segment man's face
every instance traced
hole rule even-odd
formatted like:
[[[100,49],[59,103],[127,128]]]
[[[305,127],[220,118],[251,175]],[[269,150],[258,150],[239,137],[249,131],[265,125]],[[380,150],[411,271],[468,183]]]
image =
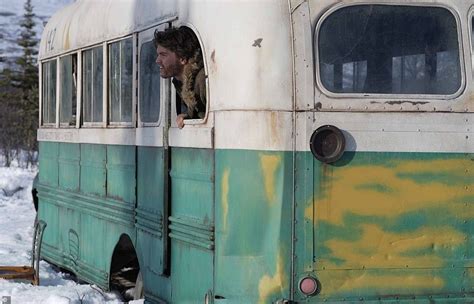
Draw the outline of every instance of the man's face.
[[[173,51],[159,45],[158,44],[157,51],[157,57],[156,62],[160,67],[160,76],[163,78],[177,77],[176,78],[180,79],[183,71],[183,68],[187,60],[179,58]]]

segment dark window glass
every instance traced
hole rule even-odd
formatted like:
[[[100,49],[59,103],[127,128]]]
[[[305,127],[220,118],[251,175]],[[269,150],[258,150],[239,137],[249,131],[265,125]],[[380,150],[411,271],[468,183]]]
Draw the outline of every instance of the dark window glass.
[[[140,89],[139,96],[140,118],[142,122],[157,122],[159,118],[160,108],[160,73],[158,64],[155,63],[156,55],[156,50],[153,41],[149,41],[142,45],[140,53]]]
[[[116,42],[109,45],[109,77],[110,81],[109,86],[109,107],[110,105],[109,117],[111,122],[132,122],[132,82],[133,78],[132,71],[133,64],[132,63],[133,58],[132,47],[132,38],[127,39]]]
[[[49,124],[56,122],[56,85],[57,69],[57,65],[56,60],[52,60],[42,64],[42,107],[43,123]]]
[[[83,67],[82,76],[83,74],[82,84],[83,88],[82,93],[83,108],[84,112],[83,117],[84,122],[103,122],[103,58],[102,47],[95,47],[97,48],[90,49],[83,52],[83,61],[82,65]]]
[[[61,74],[60,79],[61,90],[60,111],[60,123],[67,125],[75,125],[76,117],[76,113],[77,71],[77,57],[74,53],[74,55],[65,56],[60,59]]]
[[[453,94],[460,88],[461,80],[457,26],[454,16],[445,8],[426,7],[375,5],[359,5],[342,8],[336,11],[323,21],[318,36],[320,78],[325,88],[331,92],[342,93],[414,94],[437,94],[442,95]]]

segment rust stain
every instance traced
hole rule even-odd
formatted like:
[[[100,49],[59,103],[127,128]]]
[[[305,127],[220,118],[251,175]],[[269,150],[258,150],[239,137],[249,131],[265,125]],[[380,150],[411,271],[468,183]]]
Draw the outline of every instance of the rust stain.
[[[274,111],[270,113],[270,120],[269,124],[270,128],[270,140],[271,140],[273,144],[278,144],[281,140],[280,135],[281,137],[281,128],[279,128],[278,117],[278,113]]]

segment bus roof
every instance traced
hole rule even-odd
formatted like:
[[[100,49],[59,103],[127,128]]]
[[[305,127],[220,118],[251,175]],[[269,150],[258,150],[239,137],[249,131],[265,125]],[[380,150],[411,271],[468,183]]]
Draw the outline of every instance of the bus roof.
[[[152,26],[158,23],[175,18],[177,14],[177,2],[173,0],[122,0],[118,1],[114,0],[76,0],[75,2],[65,7],[54,14],[50,19],[45,27],[40,44],[39,55],[40,60],[73,50],[89,46],[117,38],[119,38]]]
[[[51,19],[45,28],[40,45],[39,58],[42,61],[107,42],[156,26],[162,23],[173,22],[174,26],[188,25],[195,31],[201,43],[210,89],[207,96],[212,100],[213,110],[224,109],[263,109],[290,110],[292,105],[292,47],[289,0],[262,0],[256,1],[228,0],[222,1],[206,0],[78,0],[76,2],[57,12]]]

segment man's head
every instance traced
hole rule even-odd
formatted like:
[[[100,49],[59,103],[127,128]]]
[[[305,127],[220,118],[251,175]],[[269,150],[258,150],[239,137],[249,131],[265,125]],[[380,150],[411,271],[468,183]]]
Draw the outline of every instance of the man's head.
[[[156,63],[160,66],[160,77],[167,78],[174,77],[181,80],[184,65],[188,62],[189,59],[193,57],[197,49],[199,49],[199,43],[192,30],[186,27],[182,27],[178,28],[170,28],[163,31],[155,31],[154,36],[154,43],[157,53]]]

